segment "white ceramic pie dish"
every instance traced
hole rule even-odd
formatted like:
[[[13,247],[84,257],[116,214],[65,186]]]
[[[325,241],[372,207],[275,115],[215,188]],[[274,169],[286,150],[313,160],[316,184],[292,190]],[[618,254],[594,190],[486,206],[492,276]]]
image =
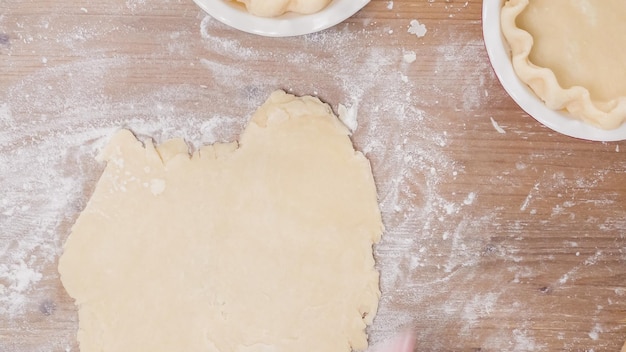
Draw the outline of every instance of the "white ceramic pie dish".
[[[245,32],[270,37],[283,37],[303,35],[320,31],[326,29],[342,22],[353,15],[366,5],[371,0],[334,0],[325,8],[319,12],[313,14],[305,15],[290,13],[274,18],[259,17],[249,14],[243,6],[233,1],[227,0],[193,0],[197,5],[214,18],[227,25]]]
[[[569,116],[566,111],[556,111],[548,108],[532,91],[528,86],[519,80],[513,68],[507,44],[502,34],[500,26],[500,12],[505,0],[484,0],[482,13],[483,35],[488,55],[497,77],[506,91],[518,105],[532,117],[549,128],[562,134],[577,138],[596,141],[613,141],[626,140],[626,123],[614,130],[602,130]]]

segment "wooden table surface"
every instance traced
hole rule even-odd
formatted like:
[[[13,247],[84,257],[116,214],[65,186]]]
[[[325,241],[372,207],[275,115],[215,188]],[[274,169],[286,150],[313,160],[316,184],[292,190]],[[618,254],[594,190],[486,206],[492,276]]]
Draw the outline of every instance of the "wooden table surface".
[[[418,351],[618,351],[626,337],[626,142],[588,142],[557,134],[525,114],[504,91],[491,69],[481,35],[481,0],[375,0],[346,22],[320,33],[292,38],[265,38],[233,30],[208,16],[190,0],[69,0],[47,1],[0,0],[0,351],[76,351],[77,310],[60,283],[55,267],[71,225],[85,204],[104,166],[93,159],[115,130],[125,127],[159,142],[172,137],[184,137],[193,149],[210,142],[235,140],[251,114],[274,89],[318,96],[337,110],[338,103],[358,112],[358,127],[353,136],[354,145],[371,160],[387,232],[375,251],[381,275],[382,298],[377,318],[369,330],[372,343],[387,338],[399,329],[414,328],[418,335]],[[408,31],[414,19],[428,30],[422,38]]]

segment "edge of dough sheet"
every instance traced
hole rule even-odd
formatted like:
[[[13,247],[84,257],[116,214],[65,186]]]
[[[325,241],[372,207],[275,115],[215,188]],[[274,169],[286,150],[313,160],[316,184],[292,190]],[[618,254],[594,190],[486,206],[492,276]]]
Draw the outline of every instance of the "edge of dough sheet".
[[[377,311],[381,293],[373,249],[384,231],[375,184],[368,159],[353,146],[348,129],[332,111],[329,105],[312,96],[297,97],[282,91],[274,91],[252,116],[237,142],[208,145],[191,152],[183,138],[170,139],[156,146],[150,139],[142,143],[127,129],[118,130],[98,156],[106,166],[86,206],[72,227],[59,260],[58,269],[63,285],[78,307],[79,323],[78,338],[81,352],[121,352],[129,350],[172,351],[171,347],[189,352],[263,351],[284,352],[308,348],[333,352],[359,351],[368,348],[367,326],[372,324]],[[218,230],[205,230],[224,217],[220,208],[235,209],[249,215],[243,223],[264,224],[267,219],[287,219],[287,224],[279,223],[272,243],[286,243],[288,250],[279,249],[288,259],[272,257],[273,263],[254,261],[265,246],[264,236],[249,236],[259,228],[250,224],[241,232],[241,220],[224,220],[238,228],[227,233],[245,246],[236,254]],[[283,282],[300,289],[292,301],[275,288]],[[232,197],[230,189],[232,176],[239,181],[252,179],[251,187],[239,187]],[[274,346],[264,340],[269,331],[288,331]],[[173,288],[184,288],[182,296],[152,297]],[[290,238],[302,228],[308,243],[305,247]],[[276,315],[291,305],[296,307],[284,322]],[[281,192],[277,200],[271,199],[272,212],[265,213],[270,195],[277,191]],[[316,254],[311,262],[302,262],[300,251],[312,256],[310,247]],[[198,264],[189,258],[201,258],[209,263],[196,272]],[[251,257],[252,268],[270,276],[251,274],[246,262]],[[303,203],[290,204],[292,194],[296,194]],[[167,216],[176,219],[175,223],[160,224]],[[224,317],[236,322],[238,317],[245,317],[245,322],[235,325]],[[244,282],[228,283],[231,278],[245,278]],[[324,321],[329,314],[335,317],[332,324]],[[277,276],[269,268],[287,271]],[[181,194],[191,194],[193,199],[181,199]],[[236,286],[240,296],[229,296]],[[268,297],[276,297],[266,303],[255,306]],[[209,288],[207,297],[197,294]],[[201,290],[195,286],[198,279],[202,281]],[[159,310],[171,308],[178,307],[170,313]],[[182,277],[170,268],[186,273]],[[248,282],[256,289],[249,293]],[[352,199],[339,205],[339,199]],[[161,316],[172,317],[161,323]],[[218,253],[235,253],[221,257]],[[210,329],[203,326],[208,320]]]
[[[535,65],[530,61],[529,57],[533,43],[533,38],[531,34],[516,26],[516,18],[529,5],[529,0],[507,0],[501,10],[501,26],[502,32],[511,49],[511,58],[514,69],[521,81],[528,85],[535,93],[550,109],[557,110],[566,109],[573,117],[605,130],[618,129],[626,120],[626,96],[617,97],[609,101],[603,102],[592,100],[589,90],[584,87],[576,86],[567,89],[562,87],[551,69]]]

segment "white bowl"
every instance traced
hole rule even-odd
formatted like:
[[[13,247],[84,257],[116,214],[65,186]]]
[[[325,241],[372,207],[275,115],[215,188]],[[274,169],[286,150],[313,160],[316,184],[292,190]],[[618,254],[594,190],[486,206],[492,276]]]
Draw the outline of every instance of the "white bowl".
[[[505,0],[484,0],[482,12],[483,34],[488,55],[497,77],[506,91],[518,105],[532,117],[549,128],[562,134],[582,139],[597,141],[613,141],[626,140],[626,123],[614,130],[606,130],[600,129],[569,116],[567,112],[549,109],[531,90],[527,85],[519,80],[513,68],[508,48],[501,31],[500,22],[500,12]]]
[[[323,30],[340,23],[353,15],[365,6],[371,0],[334,0],[324,9],[314,14],[304,15],[290,13],[274,18],[259,17],[249,14],[243,6],[228,0],[193,0],[197,5],[214,18],[225,24],[242,31],[263,36],[276,37],[298,36]]]

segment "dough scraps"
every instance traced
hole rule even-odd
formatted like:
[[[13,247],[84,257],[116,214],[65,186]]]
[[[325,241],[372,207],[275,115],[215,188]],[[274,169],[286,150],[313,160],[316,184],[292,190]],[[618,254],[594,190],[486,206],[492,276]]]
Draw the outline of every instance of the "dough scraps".
[[[332,0],[235,0],[244,4],[249,12],[254,15],[264,17],[276,17],[284,14],[288,12],[293,12],[301,14],[310,14],[318,12],[325,8]]]
[[[58,265],[63,285],[78,306],[79,324],[78,338],[81,352],[175,351],[244,352],[342,351],[363,350],[368,344],[365,329],[374,319],[380,294],[372,247],[380,238],[383,228],[369,161],[352,147],[348,129],[336,118],[329,106],[310,96],[295,97],[278,90],[255,112],[239,142],[210,145],[189,154],[187,143],[177,138],[156,146],[139,142],[129,130],[118,131],[99,157],[108,163],[87,205],[72,228]]]
[[[626,120],[626,36],[622,35],[626,30],[626,4],[625,0],[581,1],[561,0],[508,0],[504,5],[501,12],[501,29],[511,49],[513,67],[520,80],[527,84],[548,107],[555,110],[565,109],[573,117],[600,128],[609,130],[620,127]]]

